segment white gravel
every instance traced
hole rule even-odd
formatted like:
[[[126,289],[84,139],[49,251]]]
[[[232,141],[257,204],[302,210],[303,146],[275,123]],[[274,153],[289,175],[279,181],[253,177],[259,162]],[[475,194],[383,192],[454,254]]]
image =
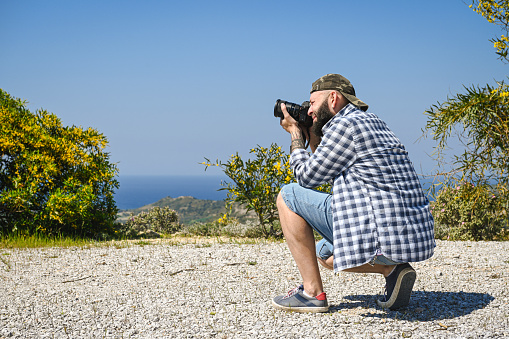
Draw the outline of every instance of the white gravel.
[[[300,276],[285,243],[239,244],[235,243],[195,244],[177,245],[164,241],[158,244],[132,243],[128,245],[84,248],[60,248],[17,250],[0,249],[0,338],[210,338],[320,338],[339,337],[356,338],[375,337],[450,338],[502,337],[509,336],[509,242],[437,242],[436,256],[425,262],[415,264],[418,276],[409,308],[401,311],[387,311],[378,307],[374,301],[382,291],[384,280],[380,275],[344,273],[336,275],[324,270],[322,274],[331,310],[323,314],[286,313],[271,307],[271,298],[288,290],[300,283]]]

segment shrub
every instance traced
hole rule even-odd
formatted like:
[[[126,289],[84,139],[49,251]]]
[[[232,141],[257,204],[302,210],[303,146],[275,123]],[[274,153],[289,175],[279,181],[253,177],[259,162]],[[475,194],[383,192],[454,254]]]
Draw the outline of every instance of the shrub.
[[[228,218],[227,220],[223,217],[212,222],[204,223],[196,223],[183,226],[182,231],[182,235],[190,235],[209,236],[218,237],[220,236],[235,237],[254,238],[267,237],[260,225],[252,222],[242,223],[239,222],[235,219]],[[279,222],[275,221],[273,225],[275,232],[281,232],[281,228]]]
[[[95,236],[112,232],[117,210],[113,197],[113,190],[119,186],[115,177],[118,171],[115,165],[109,162],[109,155],[103,151],[108,142],[104,136],[92,128],[84,129],[80,127],[64,127],[57,116],[42,109],[33,114],[26,107],[24,101],[12,97],[7,93],[0,89],[0,233],[7,234],[17,233],[40,234],[78,234],[86,236]]]
[[[223,182],[222,185],[228,191],[226,200],[227,210],[229,210],[233,202],[238,202],[244,205],[248,211],[253,211],[256,213],[262,233],[266,236],[281,236],[275,230],[273,226],[274,221],[278,219],[276,203],[276,198],[281,186],[294,180],[292,172],[289,165],[288,158],[278,145],[272,144],[270,148],[266,148],[259,146],[250,150],[250,153],[255,155],[255,159],[245,161],[237,154],[232,155],[230,159],[225,163],[218,160],[212,164],[208,158],[203,164],[207,166],[206,169],[210,166],[216,166],[221,168],[224,172],[233,182]]]
[[[472,0],[470,6],[475,12],[481,15],[490,23],[496,24],[501,27],[505,34],[503,34],[499,37],[494,38],[489,40],[493,43],[494,48],[496,48],[496,53],[502,61],[509,61],[508,53],[509,51],[509,39],[508,35],[509,31],[509,2],[505,0]]]
[[[492,240],[501,234],[507,217],[505,214],[506,209],[502,207],[503,199],[494,194],[489,186],[476,186],[470,183],[464,182],[454,186],[445,186],[439,191],[435,201],[432,204],[432,211],[435,221],[435,235],[437,239],[462,240]]]
[[[176,211],[172,210],[167,206],[162,208],[157,206],[152,208],[147,212],[142,212],[135,216],[133,214],[124,225],[119,226],[119,231],[129,238],[141,236],[148,233],[153,232],[167,234],[171,234],[179,231],[182,227],[178,222],[178,215]]]
[[[277,196],[282,186],[295,181],[294,175],[289,163],[289,156],[276,144],[272,144],[269,149],[259,146],[250,150],[250,153],[255,155],[254,159],[243,160],[237,153],[231,156],[229,160],[224,163],[218,160],[214,164],[208,159],[203,163],[206,167],[215,166],[220,167],[233,182],[223,182],[222,185],[228,192],[225,200],[228,211],[234,202],[238,202],[245,206],[248,212],[253,211],[257,214],[261,234],[266,237],[279,237],[283,235],[280,227],[275,227],[275,222],[279,219],[276,203]],[[325,191],[330,191],[330,184],[325,184],[318,189]]]
[[[442,103],[438,103],[425,112],[428,118],[422,136],[431,136],[436,143],[433,154],[438,166],[435,174],[444,188],[438,195],[441,206],[435,203],[435,211],[437,222],[437,234],[444,232],[443,236],[466,239],[488,239],[499,232],[500,226],[508,222],[507,213],[509,202],[509,117],[509,85],[498,80],[495,85],[475,86],[465,86],[465,91],[454,95]],[[503,62],[507,62],[509,49],[509,2],[504,0],[472,0],[470,7],[489,22],[497,25],[506,33],[492,40],[497,54]],[[472,184],[455,185],[456,182]],[[452,148],[451,139],[456,144]]]

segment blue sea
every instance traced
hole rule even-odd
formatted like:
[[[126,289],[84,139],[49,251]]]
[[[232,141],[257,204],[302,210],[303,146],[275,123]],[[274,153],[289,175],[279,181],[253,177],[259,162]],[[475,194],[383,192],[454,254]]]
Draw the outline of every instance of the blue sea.
[[[191,196],[198,199],[209,200],[224,200],[226,197],[226,190],[218,191],[221,187],[221,181],[229,179],[225,176],[212,176],[203,174],[202,176],[197,175],[193,176],[120,176],[118,179],[120,185],[119,189],[115,191],[115,200],[119,209],[130,209],[137,208],[152,203],[169,196],[173,198],[181,196]]]
[[[206,174],[201,176],[197,175],[193,176],[120,176],[119,179],[120,186],[115,195],[116,204],[119,209],[131,209],[140,207],[157,201],[168,196],[175,198],[181,196],[191,196],[198,199],[209,200],[224,200],[226,197],[226,190],[217,191],[221,188],[221,181],[231,181],[225,176],[213,176]],[[430,179],[421,179],[421,184],[425,190],[430,186]]]

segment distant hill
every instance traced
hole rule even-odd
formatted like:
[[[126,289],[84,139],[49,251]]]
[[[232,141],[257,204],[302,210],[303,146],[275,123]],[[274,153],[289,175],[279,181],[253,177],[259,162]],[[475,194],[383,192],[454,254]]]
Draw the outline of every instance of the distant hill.
[[[216,220],[226,212],[224,201],[208,200],[203,200],[188,196],[183,196],[175,198],[167,197],[153,203],[135,209],[121,210],[118,214],[117,221],[124,223],[132,213],[135,215],[143,211],[146,211],[154,207],[165,207],[167,206],[178,213],[179,217],[179,221],[181,224],[204,223]],[[256,216],[252,212],[246,215],[246,210],[239,205],[234,205],[232,216],[233,216],[243,223],[252,220],[256,220]]]

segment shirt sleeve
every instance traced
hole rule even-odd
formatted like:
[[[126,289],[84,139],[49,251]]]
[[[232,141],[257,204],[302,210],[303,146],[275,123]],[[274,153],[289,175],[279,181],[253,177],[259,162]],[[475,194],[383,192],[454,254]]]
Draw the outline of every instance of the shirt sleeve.
[[[352,130],[352,128],[347,120],[339,116],[335,116],[329,123],[329,128],[324,128],[325,133],[320,144],[312,155],[303,149],[294,150],[290,157],[290,164],[293,170],[298,183],[302,186],[312,188],[321,185],[338,176],[353,164],[357,158]]]

